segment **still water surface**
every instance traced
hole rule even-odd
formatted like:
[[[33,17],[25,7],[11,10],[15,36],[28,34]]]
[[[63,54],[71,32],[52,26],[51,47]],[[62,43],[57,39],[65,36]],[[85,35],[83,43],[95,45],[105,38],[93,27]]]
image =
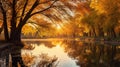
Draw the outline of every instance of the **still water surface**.
[[[33,48],[35,49],[23,49],[22,51],[22,55],[25,56],[25,54],[28,54],[32,56],[36,56],[34,58],[34,60],[32,60],[31,64],[28,64],[32,67],[36,67],[39,63],[40,59],[41,56],[39,55],[47,55],[49,57],[56,57],[58,58],[56,62],[56,66],[59,67],[120,67],[120,44],[118,43],[114,44],[116,43],[111,44],[113,43],[108,43],[100,42],[102,43],[97,42],[99,43],[91,42],[85,42],[70,40],[47,40],[49,41],[45,40],[46,41],[42,40],[43,41],[26,41],[24,42],[28,45],[30,45],[32,46],[28,48],[34,47]]]

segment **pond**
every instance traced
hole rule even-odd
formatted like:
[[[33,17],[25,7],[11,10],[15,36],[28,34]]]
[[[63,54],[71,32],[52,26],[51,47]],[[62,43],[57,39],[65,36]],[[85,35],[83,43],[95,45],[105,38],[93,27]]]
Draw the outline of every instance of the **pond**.
[[[4,46],[6,45],[1,43],[0,48],[0,67],[12,67],[14,64],[14,67],[17,67],[17,64],[19,61],[20,65],[23,65],[22,67],[24,67],[24,65],[24,64],[28,66],[29,67],[120,67],[120,43],[108,42],[98,41],[100,42],[88,41],[83,41],[71,39],[29,39],[31,40],[27,39],[29,40],[23,40],[25,47],[17,46],[21,43],[17,43],[18,45],[14,45]],[[8,61],[8,60],[3,59],[5,58],[7,57],[8,55],[10,59],[8,64],[4,62]],[[23,60],[21,63],[21,59]],[[12,55],[9,55],[10,54]],[[12,59],[14,60],[11,60]],[[8,66],[5,66],[6,65]]]
[[[28,49],[23,49],[22,51],[22,55],[28,54],[32,56],[34,56],[34,62],[31,62],[31,66],[33,67],[37,67],[37,66],[40,61],[41,56],[43,60],[43,56],[40,55],[43,55],[51,58],[55,57],[58,59],[55,61],[56,67],[120,67],[120,44],[118,43],[112,43],[96,42],[84,42],[73,40],[47,40],[49,41],[45,40],[46,41],[42,40],[43,41],[25,41],[25,43],[30,45],[35,49],[26,50]],[[48,61],[48,58],[47,59]]]

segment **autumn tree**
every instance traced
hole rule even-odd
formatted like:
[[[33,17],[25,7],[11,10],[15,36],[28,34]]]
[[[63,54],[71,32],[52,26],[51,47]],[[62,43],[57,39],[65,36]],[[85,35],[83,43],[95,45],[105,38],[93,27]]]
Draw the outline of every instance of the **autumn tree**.
[[[103,24],[104,24],[104,25],[103,29],[107,36],[110,37],[116,37],[117,32],[116,34],[115,29],[117,26],[118,28],[119,22],[120,18],[119,20],[120,15],[119,17],[120,11],[119,12],[120,5],[120,1],[118,0],[115,1],[113,0],[108,1],[104,0],[92,0],[91,2],[91,6],[90,4],[91,8],[92,8],[100,14],[104,14],[106,18],[106,19]]]
[[[81,21],[82,22],[87,26],[89,30],[88,33],[89,36],[104,36],[103,27],[103,23],[105,20],[105,16],[102,14],[97,14],[97,12],[93,10],[89,13],[89,15],[83,17]]]
[[[44,19],[45,21],[47,17],[48,22],[51,22],[55,24],[55,25],[61,22],[65,22],[62,20],[66,20],[67,21],[69,17],[71,17],[75,15],[72,12],[76,7],[82,0],[74,0],[76,1],[70,0],[31,0],[33,1],[29,0],[7,0],[9,1],[5,0],[1,0],[0,2],[0,6],[2,21],[4,29],[5,39],[7,41],[20,41],[21,37],[21,31],[23,27],[27,22],[30,19],[35,20],[37,20],[33,18],[36,17],[38,17]],[[38,16],[39,14],[40,16],[40,17]],[[7,29],[10,28],[10,30]],[[38,21],[34,21],[37,22],[38,22]],[[38,20],[40,21],[42,20]],[[42,22],[44,22],[43,20]],[[58,22],[55,22],[56,21]]]
[[[76,62],[76,64],[81,66],[84,67],[90,67],[88,66],[97,67],[95,66],[100,67],[98,66],[106,67],[111,66],[115,67],[119,66],[119,58],[115,59],[113,58],[117,58],[115,57],[119,56],[119,51],[118,47],[117,49],[118,45],[115,46],[111,45],[111,46],[107,44],[105,45],[107,46],[105,46],[101,44],[100,43],[96,45],[96,43],[86,43],[78,41],[78,42],[73,41],[69,42],[71,41],[68,42],[64,41],[62,45],[64,48],[66,53],[67,52],[69,56],[69,57],[73,58],[79,61]]]
[[[5,41],[11,42],[15,42],[14,45],[19,45],[23,46],[23,44],[19,44],[19,43],[21,40],[21,33],[23,28],[28,21],[30,19],[35,20],[34,17],[38,17],[43,19],[45,20],[47,19],[43,17],[43,15],[44,16],[50,19],[49,22],[52,21],[55,23],[55,21],[61,21],[61,18],[62,18],[65,20],[65,19],[67,16],[65,15],[66,14],[70,16],[68,12],[67,12],[68,10],[71,11],[65,7],[67,6],[63,4],[67,2],[65,2],[62,0],[61,1],[55,0],[0,0],[0,20],[1,18],[2,25],[1,29],[3,29],[4,33]],[[16,67],[19,60],[22,61],[21,56],[18,56],[21,58],[14,57],[11,52],[11,56],[13,61],[12,61],[14,66]],[[6,64],[7,66],[9,59],[9,55],[7,55]],[[64,17],[59,15],[63,14],[63,12],[65,16]],[[16,51],[19,49],[14,49],[14,51]],[[43,23],[46,21],[42,21]],[[60,11],[58,12],[60,13],[55,13],[57,12]],[[21,67],[23,64],[22,62]],[[39,14],[40,16],[40,17],[38,16]],[[41,20],[39,19],[40,22]],[[38,22],[38,21],[34,21],[37,22]],[[55,12],[53,11],[57,11]],[[17,60],[14,60],[15,59]]]
[[[53,4],[58,0],[41,0],[43,1],[37,0],[32,1],[28,0],[23,1],[25,0],[11,0],[7,1],[5,0],[1,0],[0,2],[0,6],[2,15],[4,28],[5,40],[8,41],[8,40],[15,41],[20,41],[22,27],[25,25],[29,18],[30,18],[34,15],[41,13],[47,10],[53,6]],[[8,32],[8,23],[10,26],[10,35]]]

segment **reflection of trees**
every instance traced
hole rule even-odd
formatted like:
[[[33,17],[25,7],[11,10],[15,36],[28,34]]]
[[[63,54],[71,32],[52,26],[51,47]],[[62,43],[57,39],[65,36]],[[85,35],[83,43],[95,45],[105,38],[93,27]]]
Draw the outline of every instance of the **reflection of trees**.
[[[58,58],[56,56],[52,57],[50,57],[46,54],[41,54],[40,57],[41,59],[36,67],[56,67],[57,65],[58,64],[54,62],[56,62]]]
[[[50,57],[50,56],[48,56],[48,54],[40,54],[39,57],[37,57],[31,54],[28,54],[27,53],[23,55],[23,59],[26,65],[29,67],[56,67],[58,63],[56,62],[58,58],[56,56]],[[35,59],[37,59],[38,61],[36,65]],[[39,60],[38,60],[39,59]]]
[[[107,44],[103,45],[98,44],[94,43],[86,43],[73,41],[69,42],[71,41],[65,41],[66,45],[63,47],[65,47],[65,51],[67,52],[69,56],[73,58],[78,60],[76,63],[82,67],[118,67],[120,66],[119,62],[120,64],[120,56],[119,58],[120,54],[120,50],[119,46],[115,45],[114,46],[112,45]]]
[[[120,64],[120,47],[118,45],[110,44],[104,44],[104,45],[97,43],[91,42],[93,43],[86,43],[78,41],[71,41],[66,40],[62,41],[42,41],[38,44],[41,45],[39,44],[44,43],[45,46],[51,48],[56,46],[57,45],[62,45],[60,46],[64,47],[66,53],[67,52],[70,57],[78,60],[76,63],[82,67],[118,67],[120,66],[119,62]]]
[[[3,61],[5,58],[6,64],[6,66],[4,65],[1,66],[7,67],[20,67],[18,66],[23,67],[27,67],[24,65],[27,65],[29,67],[32,65],[36,65],[34,63],[36,62],[34,61],[36,57],[36,56],[31,55],[29,54],[25,54],[21,56],[21,51],[22,47],[23,49],[27,50],[31,50],[35,48],[36,47],[30,44],[31,43],[33,42],[28,43],[30,42],[27,42],[27,46],[25,43],[24,49],[23,47],[23,43],[7,43],[9,44],[6,43],[1,46],[0,47],[0,62],[2,57]],[[57,57],[53,56],[55,57],[50,57],[46,54],[41,54],[39,57],[40,59],[38,63],[37,62],[37,67],[44,67],[42,66],[51,67],[56,67],[57,65],[56,60],[57,62]],[[54,47],[55,45],[52,44],[51,41],[40,41],[42,42],[37,42],[38,46],[43,43],[44,43],[44,45],[50,48]],[[10,61],[9,56],[11,56],[11,60]],[[1,61],[0,64],[1,65]]]
[[[29,67],[34,64],[34,58],[36,57],[31,54],[26,53],[23,55],[22,56],[25,64]]]
[[[18,67],[18,62],[21,67],[26,67],[24,63],[23,62],[21,55],[21,50],[23,47],[23,43],[19,42],[18,43],[16,42],[13,43],[9,43],[3,44],[3,48],[1,45],[0,52],[1,50],[0,55],[1,57],[0,58],[5,59],[6,61],[6,66],[3,67],[12,67],[10,66],[14,67]],[[9,56],[11,55],[11,58],[12,64],[11,66],[9,62],[10,62]],[[5,45],[5,46],[4,47],[4,45]],[[5,58],[3,58],[3,57],[4,57]]]
[[[32,66],[35,67],[33,66],[38,67],[57,67],[58,62],[57,61],[58,58],[55,56],[51,57],[47,54],[40,54],[39,57],[37,57],[31,54],[26,54],[22,55],[22,56],[25,63],[28,67]],[[27,49],[28,50],[32,48],[32,45],[37,45],[38,46],[43,45],[49,48],[55,47],[56,45],[52,43],[54,41],[50,42],[52,41],[26,41],[25,43],[28,45],[24,47],[25,51]],[[37,63],[36,61],[37,58]],[[57,42],[58,42],[58,41],[57,40]],[[30,45],[31,45],[31,46],[30,47]],[[33,48],[34,48],[34,47],[33,46]]]
[[[38,45],[38,46],[42,44],[43,44],[47,47],[51,48],[55,46],[55,45],[52,44],[51,41],[26,41],[25,43],[30,45],[35,44],[33,45]],[[28,45],[27,44],[27,46],[28,46]],[[34,49],[34,46],[33,47]],[[27,48],[27,47],[26,46],[26,48]]]

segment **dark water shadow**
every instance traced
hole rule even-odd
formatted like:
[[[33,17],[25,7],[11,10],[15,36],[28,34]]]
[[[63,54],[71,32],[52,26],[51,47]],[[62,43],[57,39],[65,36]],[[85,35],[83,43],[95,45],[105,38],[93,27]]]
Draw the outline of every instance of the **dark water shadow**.
[[[0,62],[0,67],[18,67],[18,62],[21,67],[26,67],[24,63],[23,62],[21,55],[21,50],[24,46],[25,45],[21,42],[8,43],[4,42],[0,42],[0,58],[1,64]]]
[[[120,45],[119,43],[115,44],[117,43],[108,43],[92,42],[86,42],[88,43],[77,41],[64,41],[64,44],[65,42],[67,46],[65,48],[66,54],[67,52],[70,57],[79,60],[75,63],[81,67],[120,67]]]

